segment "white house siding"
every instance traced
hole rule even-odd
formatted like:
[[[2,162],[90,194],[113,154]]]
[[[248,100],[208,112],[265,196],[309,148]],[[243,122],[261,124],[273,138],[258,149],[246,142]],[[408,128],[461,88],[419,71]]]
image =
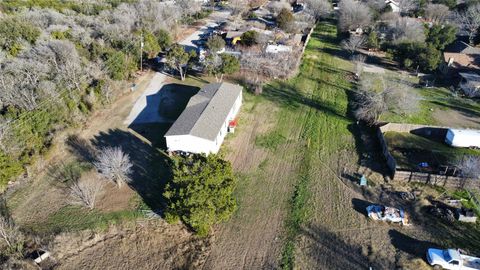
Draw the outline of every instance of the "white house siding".
[[[233,106],[223,124],[217,136],[215,144],[214,144],[216,148],[212,151],[211,152],[216,154],[219,150],[223,142],[225,137],[228,132],[228,126],[230,121],[234,120],[238,113],[240,109],[242,102],[242,93],[241,91],[235,102]]]
[[[241,91],[223,124],[217,136],[215,141],[212,141],[194,136],[190,135],[182,135],[166,136],[166,143],[169,151],[171,152],[180,151],[194,153],[203,153],[207,154],[214,153],[218,153],[226,135],[228,132],[228,125],[231,120],[234,120],[238,113],[242,104],[242,93]]]
[[[168,151],[172,152],[179,151],[194,153],[204,153],[208,154],[214,152],[215,154],[219,150],[213,151],[218,148],[214,142],[201,138],[190,135],[176,135],[174,136],[166,136],[166,142],[168,147]]]

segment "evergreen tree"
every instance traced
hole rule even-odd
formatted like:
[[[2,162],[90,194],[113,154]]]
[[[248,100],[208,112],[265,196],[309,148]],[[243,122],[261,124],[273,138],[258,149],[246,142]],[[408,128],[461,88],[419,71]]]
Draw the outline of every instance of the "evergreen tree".
[[[172,181],[166,185],[165,190],[163,194],[167,202],[166,217],[167,221],[172,222],[179,219],[189,226],[201,236],[206,236],[210,230],[211,226],[222,221],[228,220],[236,208],[236,202],[233,197],[233,193],[236,183],[232,168],[230,163],[212,154],[208,156],[195,154],[189,157],[176,157],[172,159]]]

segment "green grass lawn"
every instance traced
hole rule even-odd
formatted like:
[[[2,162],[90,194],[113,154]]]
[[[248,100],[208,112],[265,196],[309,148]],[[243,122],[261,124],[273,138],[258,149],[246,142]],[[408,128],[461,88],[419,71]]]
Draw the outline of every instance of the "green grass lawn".
[[[444,87],[435,87],[429,88],[417,87],[413,87],[409,90],[419,98],[419,105],[416,111],[405,114],[397,114],[390,112],[388,112],[381,116],[380,120],[385,122],[406,123],[417,124],[438,125],[439,121],[434,114],[435,111],[444,111],[446,116],[450,112],[457,112],[461,114],[467,114],[474,117],[480,117],[480,103],[474,100],[458,96],[448,89]],[[414,85],[418,84],[418,78],[414,77],[410,77],[406,78],[397,72],[392,72],[388,71],[385,76],[389,80],[402,80],[406,79],[410,83]],[[363,76],[373,77],[377,75],[367,73]]]
[[[331,156],[343,149],[349,149],[355,152],[352,136],[348,127],[353,121],[348,117],[349,101],[351,94],[351,84],[348,80],[352,68],[351,63],[334,55],[341,53],[336,35],[336,27],[328,22],[318,24],[306,49],[298,76],[285,82],[281,81],[275,81],[264,87],[264,98],[275,102],[281,106],[281,110],[278,115],[279,119],[274,131],[268,135],[275,135],[266,140],[264,135],[257,137],[256,143],[268,148],[276,148],[278,144],[292,139],[304,142],[304,147],[296,150],[302,153],[302,158],[299,165],[298,176],[294,185],[294,191],[290,200],[290,208],[286,223],[286,236],[282,258],[282,265],[284,269],[293,269],[295,264],[295,244],[296,238],[302,225],[309,221],[311,212],[316,210],[311,208],[311,195],[310,188],[319,176],[316,172],[322,164],[329,163]],[[288,136],[292,129],[298,131],[298,138],[293,138]]]

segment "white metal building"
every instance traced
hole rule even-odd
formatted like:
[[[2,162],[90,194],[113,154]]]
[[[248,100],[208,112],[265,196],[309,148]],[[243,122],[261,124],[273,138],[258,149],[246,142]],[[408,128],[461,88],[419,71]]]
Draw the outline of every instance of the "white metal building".
[[[445,139],[445,142],[449,145],[453,146],[454,147],[471,147],[480,148],[480,130],[462,129],[448,129]]]
[[[165,135],[168,152],[174,152],[179,151],[193,153],[202,153],[209,154],[218,152],[228,131],[228,124],[233,121],[238,113],[242,103],[242,86],[226,83],[213,83],[205,86],[195,95],[189,101],[186,108]]]

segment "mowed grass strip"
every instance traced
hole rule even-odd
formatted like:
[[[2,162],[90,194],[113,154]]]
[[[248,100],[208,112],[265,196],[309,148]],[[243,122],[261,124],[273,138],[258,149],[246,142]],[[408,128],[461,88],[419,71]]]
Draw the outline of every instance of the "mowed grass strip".
[[[335,25],[324,21],[317,26],[307,47],[298,76],[286,82],[275,82],[265,87],[265,95],[271,99],[277,98],[282,101],[283,109],[280,113],[280,120],[284,114],[299,114],[303,117],[294,123],[279,120],[282,124],[278,128],[300,129],[299,139],[303,142],[303,148],[298,150],[303,154],[298,171],[298,175],[289,204],[290,209],[286,221],[286,236],[282,253],[281,264],[284,269],[293,269],[295,265],[295,242],[302,225],[308,221],[311,211],[307,204],[311,195],[309,189],[312,179],[312,167],[328,162],[331,155],[346,147],[352,147],[349,143],[351,135],[347,127],[352,122],[347,118],[349,98],[351,86],[348,80],[351,68],[350,62],[334,56],[342,51],[338,45]],[[276,133],[283,133],[277,130]]]

